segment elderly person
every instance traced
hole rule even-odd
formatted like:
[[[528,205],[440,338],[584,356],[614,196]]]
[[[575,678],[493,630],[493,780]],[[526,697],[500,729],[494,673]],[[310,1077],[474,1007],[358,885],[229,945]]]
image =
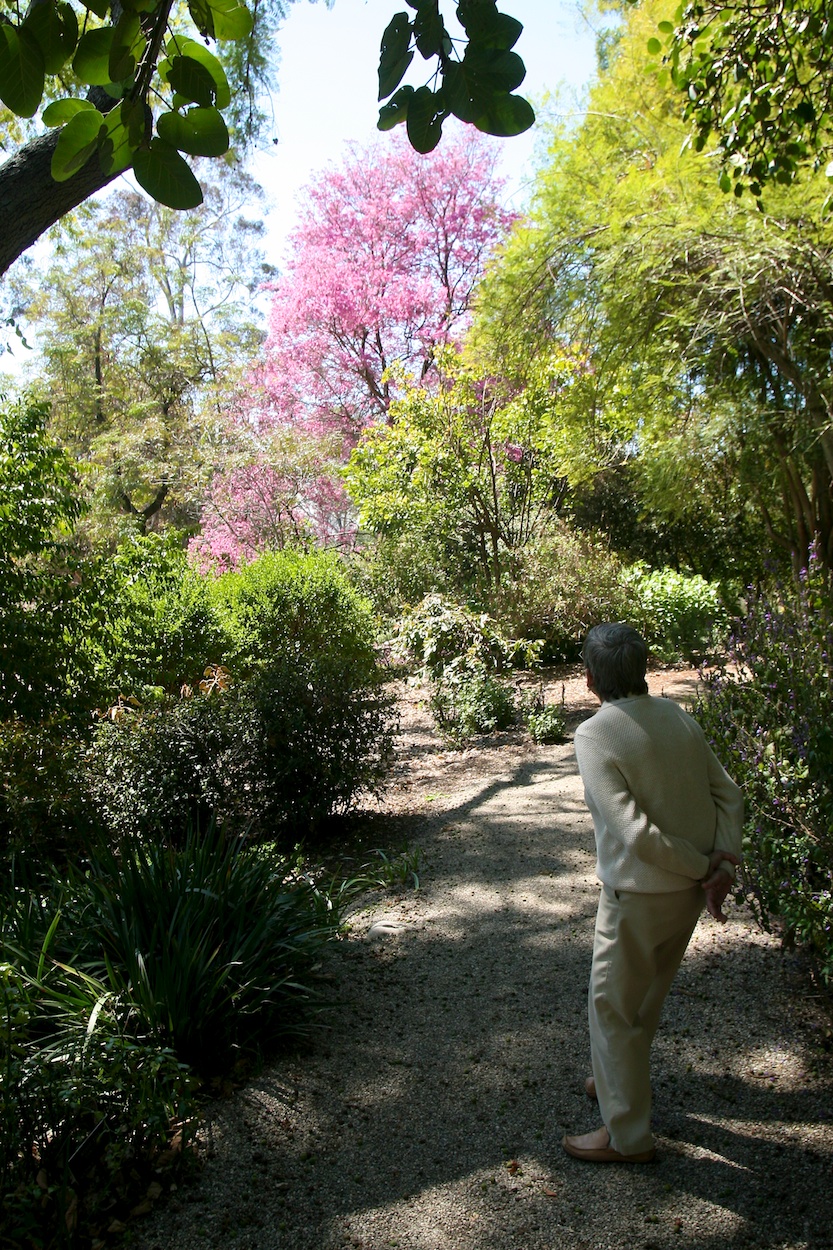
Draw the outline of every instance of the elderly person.
[[[711,750],[699,725],[673,701],[649,695],[646,680],[647,648],[637,631],[622,623],[598,625],[588,633],[583,653],[588,687],[599,698],[602,707],[575,732],[575,749],[595,832],[598,876],[602,884],[596,923],[589,995],[589,1022],[593,1075],[586,1083],[587,1093],[597,1098],[604,1125],[590,1134],[563,1138],[563,1147],[573,1157],[594,1162],[649,1162],[655,1153],[651,1127],[650,1047],[665,999],[703,907],[718,921],[725,921],[721,906],[731,886],[741,850],[743,796]]]

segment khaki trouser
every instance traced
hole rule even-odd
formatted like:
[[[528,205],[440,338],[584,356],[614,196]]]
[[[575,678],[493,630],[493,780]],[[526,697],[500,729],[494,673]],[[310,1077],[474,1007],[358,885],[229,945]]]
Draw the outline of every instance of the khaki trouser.
[[[592,1064],[600,1110],[614,1149],[626,1155],[648,1151],[653,1145],[651,1126],[650,1047],[658,1024],[663,1004],[705,902],[704,892],[698,884],[691,889],[659,894],[614,891],[603,885],[597,915],[588,1003]]]

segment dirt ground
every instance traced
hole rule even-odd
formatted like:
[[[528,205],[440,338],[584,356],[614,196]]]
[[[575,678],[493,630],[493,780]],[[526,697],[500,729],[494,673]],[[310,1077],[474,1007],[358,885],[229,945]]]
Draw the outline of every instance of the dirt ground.
[[[394,769],[379,806],[387,814],[403,814],[410,810],[424,811],[423,792],[433,776],[447,778],[452,776],[457,784],[475,779],[494,769],[503,770],[512,758],[522,759],[539,750],[522,729],[515,729],[473,739],[463,747],[452,747],[439,739],[427,711],[428,689],[420,683],[401,681],[393,685],[397,701],[400,730]],[[587,688],[585,671],[582,665],[566,665],[541,670],[535,673],[517,672],[511,680],[519,698],[541,697],[546,704],[564,705],[566,714],[567,735],[570,740],[577,725],[599,707],[598,700]],[[649,694],[673,698],[687,707],[694,699],[701,681],[699,670],[690,667],[651,668],[647,675]]]
[[[702,919],[673,988],[654,1047],[654,1128],[659,1150],[656,1164],[591,1166],[564,1155],[561,1135],[596,1128],[599,1114],[582,1089],[589,1065],[585,997],[597,896],[593,836],[571,743],[539,748],[520,729],[490,736],[453,751],[437,738],[419,688],[399,688],[402,731],[392,785],[366,813],[383,846],[421,851],[420,888],[377,890],[358,901],[326,968],[337,1006],[305,1052],[278,1057],[235,1096],[210,1106],[200,1136],[205,1165],[198,1181],[162,1195],[151,1215],[131,1228],[132,1250],[671,1250],[830,1250],[833,1246],[833,1067],[829,1023],[796,965],[736,902],[724,927]],[[566,701],[569,731],[595,707],[576,668],[545,674],[547,701]],[[696,672],[657,670],[650,674],[651,692],[688,700],[696,688]]]

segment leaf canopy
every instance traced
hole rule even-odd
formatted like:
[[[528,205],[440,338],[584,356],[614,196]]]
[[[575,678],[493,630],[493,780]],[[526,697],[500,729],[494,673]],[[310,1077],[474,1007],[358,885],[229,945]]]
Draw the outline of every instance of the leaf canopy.
[[[535,113],[527,101],[511,94],[522,82],[526,73],[522,59],[512,50],[524,26],[514,18],[498,11],[495,0],[458,0],[457,13],[469,39],[461,58],[457,55],[440,13],[438,0],[408,0],[417,13],[411,20],[406,12],[397,13],[387,27],[382,42],[379,69],[379,100],[396,93],[379,111],[378,129],[388,130],[404,121],[410,142],[421,153],[433,151],[441,137],[443,121],[451,114],[487,133],[502,136],[518,135],[534,124]],[[404,88],[400,86],[417,50],[425,59],[436,58],[438,84]]]

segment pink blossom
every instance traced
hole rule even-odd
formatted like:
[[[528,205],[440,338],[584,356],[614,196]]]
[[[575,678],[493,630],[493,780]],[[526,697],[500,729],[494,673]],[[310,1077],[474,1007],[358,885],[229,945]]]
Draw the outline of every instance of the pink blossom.
[[[488,259],[514,218],[500,203],[503,184],[496,174],[497,144],[463,126],[429,156],[419,156],[402,136],[390,135],[367,149],[352,145],[342,163],[322,171],[307,188],[280,279],[268,287],[273,296],[263,357],[249,373],[233,423],[255,443],[252,465],[215,478],[204,506],[201,535],[191,543],[195,559],[225,566],[311,535],[323,543],[349,547],[355,541],[356,517],[332,462],[347,459],[365,427],[386,420],[402,379],[426,385],[438,385],[433,355],[440,345],[460,342],[468,325],[473,292]],[[291,430],[309,446],[323,448],[303,472],[289,461],[270,459],[271,434]]]
[[[463,128],[428,157],[415,153],[404,137],[392,136],[367,149],[352,145],[342,165],[325,169],[308,187],[281,280],[274,283],[264,361],[258,370],[253,393],[258,422],[300,424],[311,433],[341,431],[349,451],[366,425],[385,419],[397,388],[389,370],[416,382],[429,378],[436,346],[460,339],[468,325],[472,296],[488,258],[513,219],[500,205],[502,182],[495,174],[496,146],[469,128]]]

